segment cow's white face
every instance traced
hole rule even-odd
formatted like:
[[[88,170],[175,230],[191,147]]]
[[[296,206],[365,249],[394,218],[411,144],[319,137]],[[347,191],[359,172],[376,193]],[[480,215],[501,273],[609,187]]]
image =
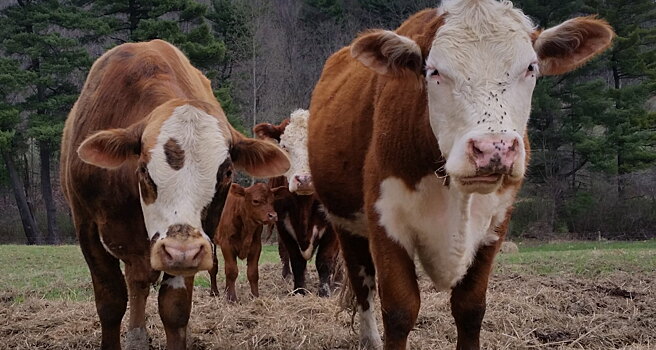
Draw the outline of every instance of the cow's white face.
[[[298,193],[303,195],[312,194],[314,190],[310,174],[307,141],[308,131],[307,127],[309,115],[309,110],[298,109],[291,114],[289,123],[280,137],[280,145],[288,154],[290,158],[291,164],[290,168],[286,175],[289,185],[289,191]]]
[[[446,2],[444,23],[438,30],[426,61],[426,74],[430,122],[446,162],[445,171],[463,188],[479,192],[488,192],[496,188],[502,175],[515,179],[522,179],[526,168],[523,136],[526,130],[531,107],[531,98],[538,74],[538,59],[530,37],[533,27],[529,19],[511,5],[494,1],[481,1],[473,6],[463,2]]]
[[[139,169],[141,202],[146,226],[150,239],[163,239],[167,237],[167,233],[172,225],[186,225],[197,231],[209,241],[208,235],[202,230],[201,213],[214,197],[219,166],[229,157],[230,136],[220,129],[218,120],[199,108],[189,105],[177,106],[158,128],[153,124],[153,130],[146,129],[143,137],[147,139],[153,132],[154,145],[146,151],[150,161],[141,163]],[[157,188],[154,197],[148,187],[153,185]]]
[[[604,21],[591,17],[574,18],[542,32],[534,30],[532,22],[508,1],[484,0],[445,0],[439,10],[430,19],[427,11],[417,15],[424,17],[400,31],[409,31],[417,41],[394,32],[380,30],[367,32],[356,39],[351,46],[351,54],[363,64],[378,73],[393,79],[425,79],[430,124],[442,154],[446,159],[445,171],[453,178],[452,183],[465,192],[489,193],[498,188],[506,180],[513,182],[520,181],[526,170],[526,154],[524,140],[531,104],[531,98],[537,76],[562,74],[575,69],[609,47],[614,35],[612,28]],[[423,24],[423,28],[416,28],[418,22]]]

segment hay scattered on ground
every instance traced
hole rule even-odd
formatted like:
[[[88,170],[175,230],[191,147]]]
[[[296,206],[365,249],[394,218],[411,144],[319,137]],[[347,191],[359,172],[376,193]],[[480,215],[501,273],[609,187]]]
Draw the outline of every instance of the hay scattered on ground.
[[[570,276],[497,275],[493,278],[488,295],[488,307],[481,336],[484,349],[656,349],[656,274],[638,275],[617,272],[602,278],[592,279]],[[350,327],[350,316],[346,312],[338,313],[338,297],[324,299],[311,295],[303,297],[288,295],[292,283],[281,278],[279,265],[266,264],[261,267],[260,299],[252,299],[247,296],[247,282],[243,281],[237,286],[241,302],[232,306],[222,299],[209,297],[209,288],[195,289],[194,306],[189,331],[191,349],[357,349],[357,336]],[[93,302],[50,301],[27,296],[23,302],[17,302],[18,296],[5,292],[0,298],[0,349],[87,349],[100,347],[100,328]],[[448,303],[448,293],[437,293],[426,278],[421,277],[422,305],[417,324],[410,337],[411,349],[455,349],[456,332]],[[148,332],[151,338],[151,349],[163,349],[165,345],[164,331],[156,311],[156,298],[153,290],[148,305]],[[316,271],[308,272],[308,287],[312,293],[317,287]]]

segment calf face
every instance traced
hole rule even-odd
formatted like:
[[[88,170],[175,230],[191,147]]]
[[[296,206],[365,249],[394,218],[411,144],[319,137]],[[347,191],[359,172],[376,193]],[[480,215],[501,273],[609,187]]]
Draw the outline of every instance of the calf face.
[[[532,22],[520,11],[507,2],[470,0],[472,1],[445,1],[436,20],[426,24],[426,33],[434,32],[431,41],[419,36],[416,41],[389,31],[371,31],[359,37],[351,47],[352,55],[378,73],[400,79],[416,78],[425,79],[430,124],[446,162],[444,170],[453,178],[452,183],[466,192],[488,193],[498,189],[504,178],[512,182],[520,181],[526,170],[526,145],[524,139],[531,107],[531,97],[538,76],[565,73],[578,67],[609,46],[614,34],[606,22],[590,17],[572,19],[543,32],[535,31]]]
[[[262,225],[275,223],[277,220],[277,214],[273,208],[274,196],[274,192],[265,184],[261,183],[257,183],[247,188],[245,188],[235,183],[233,183],[230,190],[233,195],[237,197],[243,198],[243,205],[242,209],[244,214],[251,220]]]
[[[288,181],[290,192],[297,193],[301,195],[309,195],[314,193],[314,188],[309,168],[307,145],[307,134],[308,136],[307,124],[309,116],[309,110],[298,109],[292,113],[289,119],[284,120],[281,124],[277,126],[266,123],[261,123],[254,128],[254,132],[258,137],[276,139],[289,156],[291,161],[291,165],[289,170],[285,175]]]
[[[277,176],[287,171],[289,164],[287,156],[275,144],[263,141],[245,139],[231,128],[220,110],[209,104],[197,101],[172,100],[154,109],[144,121],[126,128],[101,131],[87,138],[79,147],[78,154],[83,161],[96,166],[111,169],[136,166],[144,223],[151,241],[150,263],[153,269],[176,275],[191,275],[200,270],[209,270],[212,266],[212,252],[210,240],[202,227],[202,210],[211,203],[216,194],[217,182],[229,176],[232,166],[224,166],[231,161],[235,166],[258,176]]]

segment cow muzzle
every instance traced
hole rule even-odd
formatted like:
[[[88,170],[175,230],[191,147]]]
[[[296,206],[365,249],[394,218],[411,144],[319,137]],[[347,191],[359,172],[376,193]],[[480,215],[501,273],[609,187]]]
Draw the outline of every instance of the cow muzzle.
[[[290,183],[289,188],[290,192],[294,192],[300,195],[309,195],[314,193],[314,187],[311,175],[295,175]]]
[[[177,276],[190,276],[199,271],[208,270],[212,268],[212,250],[210,242],[199,230],[187,225],[176,224],[169,227],[166,237],[162,239],[155,241],[151,248],[151,265],[153,269],[163,271],[169,274]]]

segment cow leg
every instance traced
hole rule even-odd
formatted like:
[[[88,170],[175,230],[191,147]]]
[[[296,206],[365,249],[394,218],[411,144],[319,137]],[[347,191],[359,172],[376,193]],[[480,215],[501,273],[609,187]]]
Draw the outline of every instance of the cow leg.
[[[213,244],[213,263],[212,268],[208,271],[209,273],[211,288],[210,295],[213,296],[218,296],[219,294],[217,282],[218,268],[218,261],[216,249],[216,244]]]
[[[101,338],[101,349],[121,349],[120,342],[120,330],[121,322],[126,310],[127,302],[127,289],[124,277],[120,268],[119,260],[108,253],[100,242],[98,230],[96,224],[76,223],[80,246],[90,271],[94,292],[96,308],[100,321],[102,333]]]
[[[141,349],[148,348],[149,344],[149,339],[146,330],[146,326],[145,311],[147,298],[149,294],[150,286],[158,278],[160,273],[151,270],[149,261],[145,260],[131,263],[126,263],[125,268],[125,274],[127,282],[129,299],[129,322],[125,342],[126,349]]]
[[[318,243],[318,248],[315,261],[320,281],[318,293],[320,297],[328,297],[331,295],[332,287],[331,279],[334,274],[337,253],[339,248],[335,234],[329,224]]]
[[[172,276],[164,273],[159,292],[158,305],[160,317],[165,329],[168,350],[186,349],[186,332],[191,310],[194,277]]]
[[[278,250],[282,266],[282,276],[285,280],[286,279],[291,275],[290,260],[289,254],[286,248],[285,249],[285,244],[280,237],[280,235],[278,235]]]
[[[382,347],[382,341],[378,330],[374,313],[374,298],[376,290],[375,281],[375,269],[369,248],[369,244],[366,238],[352,234],[348,231],[336,227],[335,229],[344,258],[348,273],[349,281],[356,298],[360,327],[359,333],[360,345],[366,349],[377,349]]]
[[[307,262],[301,253],[297,242],[283,227],[282,231],[279,227],[279,234],[282,239],[289,256],[294,279],[293,288],[293,292],[296,294],[306,294],[305,276],[307,264]]]
[[[225,248],[221,246],[221,250],[224,258],[224,267],[226,282],[225,292],[226,294],[225,296],[228,301],[233,302],[237,302],[236,289],[235,285],[239,273],[237,264],[236,255],[230,247]]]
[[[453,288],[450,301],[451,303],[451,309],[457,328],[457,344],[456,349],[461,350],[476,350],[480,348],[479,341],[481,324],[486,310],[486,294],[488,283],[489,275],[491,271],[493,260],[501,241],[501,239],[491,245],[481,247],[478,251],[473,263],[464,278]]]
[[[252,241],[247,260],[247,277],[250,285],[251,293],[254,297],[259,297],[258,283],[259,277],[258,264],[261,252],[262,246],[260,237],[257,234]]]
[[[408,336],[416,322],[420,306],[420,295],[415,268],[414,261],[403,247],[388,237],[383,228],[379,227],[377,231],[372,234],[371,246],[378,274],[379,292],[384,326],[385,342],[385,349],[406,349]]]

